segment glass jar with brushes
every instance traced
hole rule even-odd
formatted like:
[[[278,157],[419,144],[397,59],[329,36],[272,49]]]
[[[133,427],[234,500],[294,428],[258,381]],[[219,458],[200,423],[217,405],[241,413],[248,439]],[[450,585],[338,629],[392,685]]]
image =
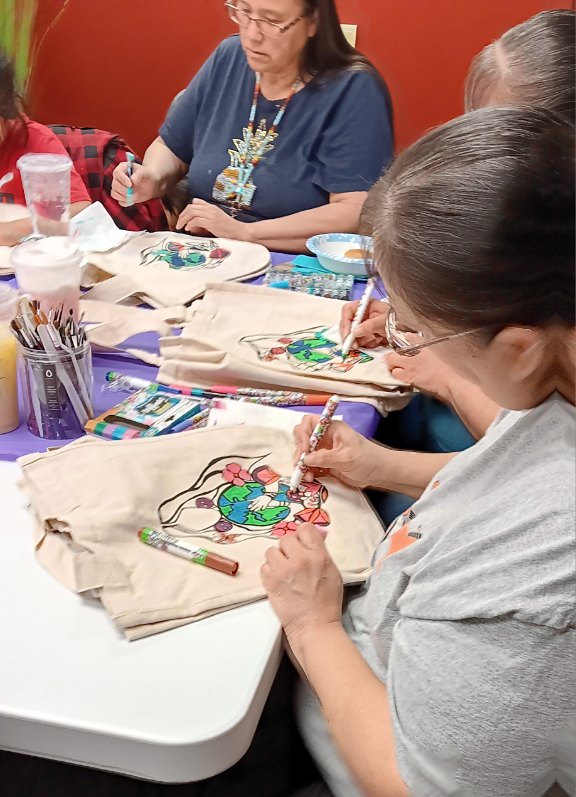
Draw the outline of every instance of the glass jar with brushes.
[[[93,378],[90,346],[83,327],[70,313],[66,315],[62,304],[56,308],[50,308],[47,315],[40,307],[38,302],[23,295],[18,302],[18,311],[11,324],[12,330],[18,342],[22,400],[26,423],[30,432],[38,437],[57,440],[78,438],[84,431],[85,424],[93,416],[92,397]]]

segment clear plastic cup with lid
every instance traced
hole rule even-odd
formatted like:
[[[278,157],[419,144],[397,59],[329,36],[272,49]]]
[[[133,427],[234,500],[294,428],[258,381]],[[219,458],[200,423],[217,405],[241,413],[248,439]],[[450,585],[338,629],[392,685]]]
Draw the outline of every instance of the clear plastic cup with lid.
[[[28,209],[31,215],[33,230],[36,235],[67,235],[70,215],[70,177],[72,162],[68,156],[50,153],[29,153],[19,158],[16,165],[20,171]]]
[[[47,316],[50,310],[57,310],[62,305],[64,316],[72,315],[77,318],[81,276],[85,257],[71,239],[63,236],[56,236],[34,240],[30,240],[14,248],[10,257],[10,261],[14,268],[18,285],[22,293],[26,294],[40,303],[40,308]]]

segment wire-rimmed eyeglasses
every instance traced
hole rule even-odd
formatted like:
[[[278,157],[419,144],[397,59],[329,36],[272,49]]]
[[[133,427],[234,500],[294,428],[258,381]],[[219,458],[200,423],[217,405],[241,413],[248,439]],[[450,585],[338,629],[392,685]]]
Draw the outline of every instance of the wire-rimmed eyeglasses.
[[[417,337],[423,338],[423,333],[410,330],[402,330],[398,328],[396,316],[394,309],[389,306],[389,311],[385,321],[385,332],[388,343],[395,352],[403,356],[415,356],[423,349],[435,344],[462,337],[477,332],[484,327],[478,327],[473,329],[442,336],[431,340],[414,343],[412,338]]]
[[[304,18],[302,14],[288,23],[276,23],[271,21],[250,16],[246,11],[239,10],[235,2],[226,2],[225,5],[232,21],[236,23],[241,28],[247,28],[250,22],[255,23],[259,32],[263,35],[269,37],[279,37],[298,23],[298,22]]]

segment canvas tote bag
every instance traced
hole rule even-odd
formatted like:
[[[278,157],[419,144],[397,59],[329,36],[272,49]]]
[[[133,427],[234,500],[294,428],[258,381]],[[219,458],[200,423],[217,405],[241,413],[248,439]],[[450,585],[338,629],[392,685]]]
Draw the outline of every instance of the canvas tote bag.
[[[124,352],[149,364],[158,365],[160,361],[158,350],[158,338],[178,334],[188,316],[189,309],[183,305],[153,309],[115,304],[103,301],[95,301],[81,298],[79,307],[88,338],[94,350],[117,351]],[[138,341],[139,347],[129,342],[133,336],[148,332],[156,333],[157,337]],[[148,349],[142,348],[146,342]]]
[[[18,460],[23,472],[23,487],[30,499],[36,522],[35,548],[39,562],[58,580],[77,593],[96,594],[118,628],[131,640],[186,623],[265,596],[259,572],[268,548],[296,529],[298,523],[310,521],[328,529],[327,546],[346,583],[362,582],[369,574],[372,554],[383,536],[383,527],[362,493],[331,478],[305,485],[304,493],[289,494],[289,481],[293,468],[293,442],[291,434],[269,428],[240,426],[202,429],[171,436],[116,442],[87,437],[48,453],[29,455]],[[142,544],[136,536],[140,526],[161,529],[240,562],[239,574],[232,577]]]
[[[265,272],[270,263],[270,253],[262,245],[217,238],[205,238],[170,232],[158,232],[135,236],[120,247],[107,253],[91,253],[87,255],[89,265],[83,270],[82,287],[93,287],[86,298],[116,302],[124,301],[131,295],[156,308],[189,303],[203,294],[207,284],[212,282],[241,280],[257,276]]]
[[[382,403],[385,410],[396,409],[405,404],[408,386],[391,376],[383,357],[384,349],[370,350],[352,349],[349,356],[343,360],[338,336],[338,324],[344,303],[336,300],[250,285],[222,284],[209,286],[203,299],[190,308],[189,319],[179,336],[161,338],[160,345],[162,361],[157,380],[167,384],[182,384],[208,387],[215,384],[228,384],[336,394],[355,399],[373,399]]]

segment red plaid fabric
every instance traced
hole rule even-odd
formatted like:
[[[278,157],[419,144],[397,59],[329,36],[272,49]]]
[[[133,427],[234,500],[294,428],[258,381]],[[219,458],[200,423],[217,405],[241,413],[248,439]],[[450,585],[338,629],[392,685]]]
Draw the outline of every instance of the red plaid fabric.
[[[119,228],[131,231],[146,230],[152,232],[169,229],[161,200],[155,199],[124,208],[110,196],[113,172],[117,165],[126,160],[126,152],[134,152],[120,137],[112,133],[92,128],[82,128],[70,126],[50,125],[50,129],[55,133],[69,154],[90,195],[92,202],[100,201],[112,217]]]

